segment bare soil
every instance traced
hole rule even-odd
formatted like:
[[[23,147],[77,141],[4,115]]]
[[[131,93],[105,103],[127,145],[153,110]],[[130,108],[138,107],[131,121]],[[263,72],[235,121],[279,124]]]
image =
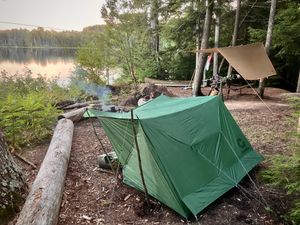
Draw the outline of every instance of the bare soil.
[[[246,177],[238,188],[234,188],[216,201],[198,215],[197,219],[192,218],[188,221],[154,199],[151,199],[151,209],[145,207],[143,194],[123,184],[115,175],[99,170],[97,163],[97,156],[104,153],[94,133],[91,120],[85,120],[75,124],[72,149],[59,218],[58,225],[85,224],[182,224],[186,223],[211,225],[220,224],[224,225],[251,224],[285,224],[278,214],[285,212],[288,200],[284,194],[270,188],[258,179],[257,173],[268,164],[268,157],[275,154],[289,154],[287,131],[293,129],[287,122],[291,112],[286,101],[281,96],[284,90],[272,88],[267,88],[265,94],[265,102],[270,110],[254,95],[251,89],[246,89],[239,93],[231,93],[229,99],[225,99],[225,103],[254,148],[266,157],[265,161],[252,172],[251,176],[255,184]],[[39,166],[47,150],[48,145],[44,144],[22,154],[29,160]],[[107,152],[113,150],[103,130],[96,120],[92,120],[96,125],[96,130]],[[33,181],[38,171],[18,160],[25,173],[29,184]],[[184,90],[180,88],[167,88],[172,94],[179,96],[191,96],[191,90]],[[274,210],[266,210],[266,203]]]

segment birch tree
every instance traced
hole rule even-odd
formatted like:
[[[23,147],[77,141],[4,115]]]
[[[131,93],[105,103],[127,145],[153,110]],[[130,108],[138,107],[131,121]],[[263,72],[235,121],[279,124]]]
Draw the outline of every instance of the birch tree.
[[[220,9],[220,0],[216,0],[215,3],[214,11],[215,13],[215,38],[214,47],[217,48],[219,47],[220,33]],[[218,72],[218,52],[214,52],[213,59],[213,75],[216,75]]]
[[[154,57],[155,55],[155,59],[157,66],[157,72],[159,75],[160,71],[159,46],[159,18],[158,20],[159,14],[158,12],[159,8],[159,4],[160,4],[159,0],[153,0],[151,1],[150,14],[150,20],[151,38],[151,47]]]
[[[202,91],[201,90],[201,86],[203,78],[203,73],[205,61],[204,53],[202,52],[197,51],[196,54],[196,64],[195,75],[193,85],[193,95],[196,96],[203,95]],[[199,41],[197,41],[197,50],[202,49],[204,49],[208,47],[208,42],[211,24],[213,5],[213,0],[206,0],[205,3],[206,11],[205,18],[202,35],[201,44],[199,49]]]
[[[275,15],[276,7],[277,0],[271,0],[270,12],[269,16],[267,32],[266,40],[265,45],[265,49],[268,55],[269,55],[271,45],[272,41],[272,35],[274,24]],[[259,91],[258,91],[260,96],[263,97],[264,93],[265,83],[265,78],[261,78],[259,82]]]
[[[237,45],[236,44],[237,39],[238,31],[240,16],[241,0],[236,0],[236,7],[235,20],[233,33],[232,38],[231,45],[233,46]],[[232,71],[232,67],[230,64],[228,68],[227,77],[229,77],[231,75]]]

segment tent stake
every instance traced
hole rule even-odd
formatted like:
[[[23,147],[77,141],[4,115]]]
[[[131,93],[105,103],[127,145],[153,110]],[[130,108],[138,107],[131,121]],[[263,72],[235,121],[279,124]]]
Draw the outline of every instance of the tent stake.
[[[139,146],[138,144],[136,130],[134,124],[133,109],[131,109],[131,118],[132,126],[134,137],[136,147],[138,156],[138,160],[140,173],[144,189],[145,194],[145,198],[147,206],[149,206],[148,192],[147,189],[146,184],[144,178],[142,166],[140,152]]]

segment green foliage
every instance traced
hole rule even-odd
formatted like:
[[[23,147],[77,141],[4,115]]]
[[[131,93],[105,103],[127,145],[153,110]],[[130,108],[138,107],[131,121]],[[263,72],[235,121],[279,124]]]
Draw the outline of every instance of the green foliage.
[[[156,69],[154,58],[151,54],[149,43],[149,33],[147,25],[147,20],[144,13],[133,13],[129,14],[125,13],[118,15],[118,22],[114,22],[112,21],[105,26],[105,30],[103,32],[96,35],[81,49],[77,52],[77,61],[79,64],[86,72],[84,76],[89,82],[101,84],[105,81],[106,69],[114,67],[122,68],[123,76],[127,78],[122,78],[122,80],[127,80],[128,77],[134,82],[142,81],[146,77],[152,76],[156,73]]]
[[[299,168],[300,170],[299,163],[299,158],[297,159],[296,155],[288,156],[277,155],[271,158],[272,165],[268,170],[264,172],[263,176],[268,182],[286,189],[288,194],[292,194],[300,191],[300,179]]]
[[[112,65],[111,59],[109,55],[109,50],[106,43],[104,33],[100,33],[93,36],[91,40],[85,44],[83,48],[77,51],[77,58],[76,56],[77,61],[82,68],[83,69],[80,79],[85,80],[92,83],[100,84],[104,85],[106,77],[104,73],[105,69]]]
[[[27,95],[29,92],[34,91],[41,91],[47,88],[47,82],[44,78],[40,77],[33,79],[31,75],[33,74],[28,70],[24,73],[25,74],[19,75],[20,74],[10,75],[5,71],[1,71],[0,86],[0,100],[2,100],[10,93],[22,94]]]
[[[4,72],[1,73],[0,84],[0,127],[4,132],[9,145],[13,148],[19,148],[36,144],[49,136],[52,132],[52,126],[60,111],[55,108],[55,105],[60,102],[66,100],[71,100],[77,98],[81,93],[78,87],[73,83],[67,88],[63,88],[57,85],[56,81],[50,82],[41,77],[33,78],[28,70],[25,74],[21,75],[16,74],[11,76]]]
[[[300,224],[300,142],[299,144],[300,137],[300,133],[295,132],[291,132],[292,136],[291,135],[292,144],[289,146],[292,150],[292,155],[276,155],[271,158],[271,166],[267,170],[263,172],[262,176],[267,182],[271,184],[284,189],[288,195],[293,195],[295,200],[291,209],[287,217],[294,224]],[[294,117],[297,122],[300,115],[300,98],[292,98],[289,100],[294,110]]]
[[[169,19],[166,23],[162,24],[161,33],[161,60],[162,74],[157,78],[180,80],[189,80],[192,76],[195,65],[195,54],[191,50],[195,49],[196,35],[195,29],[197,17],[200,13],[194,10],[189,6],[187,6],[184,11],[182,18],[173,18]]]
[[[291,211],[289,215],[292,220],[294,223],[295,224],[299,224],[300,218],[300,201],[296,201],[295,206]]]
[[[300,55],[300,4],[293,1],[289,1],[284,8],[280,9],[276,17],[276,23],[274,29],[274,35],[273,42],[274,48],[279,50],[277,54],[279,57],[283,57],[286,55]]]
[[[56,118],[58,110],[53,107],[50,103],[48,97],[42,92],[32,92],[24,96],[24,97],[17,94],[11,93],[7,95],[5,99],[0,102],[0,112],[1,118],[0,123],[0,127],[4,130],[7,140],[11,147],[16,148],[27,146],[37,143],[50,135],[51,131],[51,126]]]
[[[150,39],[149,30],[147,26],[147,19],[145,13],[136,13],[126,14],[127,13],[118,16],[119,22],[107,25],[107,38],[113,60],[114,60],[115,64],[120,66],[123,70],[123,75],[131,78],[133,82],[137,82],[143,80],[143,77],[150,76],[154,73],[153,68],[155,63],[154,58],[151,54],[150,46],[149,45]]]
[[[295,1],[287,0],[288,1],[278,2],[277,12],[275,16],[275,21],[274,25],[272,43],[270,55],[275,66],[277,72],[286,82],[291,88],[295,89],[297,82],[300,65],[300,60],[299,56],[300,52],[300,3]],[[258,27],[256,23],[256,27],[252,26],[248,28],[249,33],[251,42],[264,42],[266,35],[266,29],[267,25]]]
[[[54,80],[48,83],[48,87],[47,88],[43,90],[44,95],[48,96],[49,99],[51,104],[55,106],[56,105],[61,102],[68,100],[71,100],[76,101],[81,100],[84,94],[78,85],[75,79],[71,79],[70,84],[66,87],[59,86],[56,80]]]

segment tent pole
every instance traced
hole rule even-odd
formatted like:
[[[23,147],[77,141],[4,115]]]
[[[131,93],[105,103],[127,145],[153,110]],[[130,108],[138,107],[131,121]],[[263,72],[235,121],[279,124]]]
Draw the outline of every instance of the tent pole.
[[[140,173],[143,185],[145,194],[145,198],[147,206],[151,205],[149,203],[148,192],[144,178],[144,176],[142,166],[141,160],[140,151],[137,139],[137,135],[136,130],[134,124],[133,109],[131,109],[131,120],[133,132],[134,136],[135,144],[137,151],[138,157],[138,161]]]

